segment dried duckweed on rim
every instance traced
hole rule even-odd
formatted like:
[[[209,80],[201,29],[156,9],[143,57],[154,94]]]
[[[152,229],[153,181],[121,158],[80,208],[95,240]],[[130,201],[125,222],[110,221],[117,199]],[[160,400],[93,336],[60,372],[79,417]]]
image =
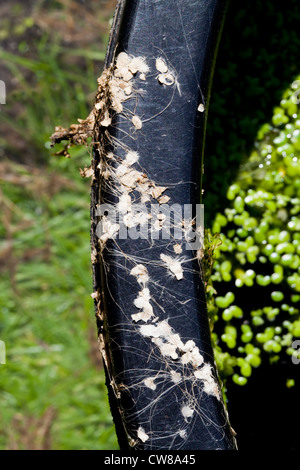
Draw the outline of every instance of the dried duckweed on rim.
[[[167,393],[173,394],[176,386],[182,387],[184,395],[182,400],[178,405],[179,426],[171,432],[185,439],[189,420],[202,413],[201,407],[194,402],[193,393],[200,401],[203,392],[219,398],[220,394],[212,367],[206,367],[203,356],[194,341],[181,338],[180,333],[172,328],[172,318],[168,318],[160,301],[161,289],[161,274],[168,278],[176,290],[177,281],[183,280],[183,262],[188,263],[189,259],[177,256],[182,253],[181,240],[174,240],[158,258],[146,261],[137,252],[133,255],[122,251],[122,245],[116,239],[121,232],[121,227],[134,228],[147,223],[150,217],[153,223],[149,232],[161,231],[166,224],[166,216],[161,205],[170,202],[170,196],[166,192],[169,188],[152,180],[139,155],[140,149],[136,143],[137,131],[142,130],[143,124],[156,117],[142,114],[139,107],[139,99],[142,94],[142,81],[146,79],[149,68],[144,57],[133,57],[122,51],[116,58],[115,63],[98,78],[98,91],[93,109],[88,118],[71,127],[73,134],[79,133],[72,140],[85,139],[81,131],[87,128],[89,132],[99,144],[99,150],[96,154],[97,161],[95,167],[101,176],[100,182],[104,183],[106,191],[111,191],[115,197],[113,209],[120,215],[117,224],[104,215],[100,218],[101,233],[96,232],[98,237],[92,252],[92,263],[100,262],[104,250],[115,248],[117,256],[126,258],[125,274],[132,284],[133,290],[130,305],[126,305],[126,327],[145,344],[145,354],[154,354],[159,364],[159,370],[149,370],[137,371],[137,381],[131,386],[142,393],[143,388],[148,388],[148,393],[152,393],[156,404],[160,398],[160,392],[163,388]],[[175,84],[180,92],[175,73],[163,58],[157,58],[150,79],[166,87]],[[126,120],[127,131],[135,144],[130,149],[130,144],[117,140],[108,129],[115,113],[120,114],[115,123]],[[151,430],[151,421],[141,420],[138,429],[128,429],[128,435],[134,432],[141,443],[150,439],[160,439]],[[138,210],[138,204],[152,201],[157,209],[151,209],[151,214],[145,214]],[[110,377],[115,396],[120,400],[122,393],[122,384],[118,384]],[[166,100],[171,101],[176,90],[175,86],[172,90],[165,90]],[[105,359],[104,341],[106,332],[100,331],[101,349]],[[100,305],[98,289],[91,296]],[[93,174],[91,169],[87,168],[83,171],[86,176]],[[105,153],[105,143],[109,143],[110,153]],[[100,321],[104,320],[103,315],[99,313]],[[132,446],[137,444],[136,440],[132,442]],[[108,240],[113,241],[108,246]],[[167,107],[161,110],[162,114]]]
[[[142,127],[142,122],[140,118],[138,116],[134,115],[132,119],[132,122],[136,130],[140,130]]]
[[[160,256],[161,260],[165,263],[167,267],[171,272],[171,273],[175,275],[176,279],[179,280],[183,279],[183,270],[181,264],[179,260],[168,255],[166,255],[162,253]]]
[[[94,172],[91,166],[90,167],[86,167],[82,170],[83,169],[80,169],[80,173],[81,177],[86,178],[90,178],[88,177],[94,176]]]
[[[100,122],[101,126],[106,127],[110,126],[112,121],[111,116],[110,118],[109,113],[110,112],[106,111],[104,117]]]
[[[182,414],[186,419],[192,417],[192,416],[194,413],[194,409],[193,409],[189,406],[188,405],[184,405],[181,410]]]
[[[116,62],[116,67],[118,68],[129,67],[130,62],[130,58],[128,54],[124,52],[120,52],[117,57]]]
[[[129,150],[126,154],[126,156],[124,162],[125,165],[131,166],[136,163],[137,163],[139,159],[139,155],[137,151],[131,150]]]
[[[147,441],[149,438],[149,437],[146,433],[144,429],[141,427],[140,426],[137,432],[137,436],[143,443]]]
[[[168,72],[168,67],[163,58],[162,59],[161,57],[156,59],[156,67],[157,71],[163,74]]]
[[[152,390],[156,390],[157,387],[155,383],[154,382],[156,378],[157,377],[151,377],[144,379],[144,383],[146,387],[151,389]]]
[[[134,75],[138,72],[143,74],[147,74],[149,71],[149,67],[146,62],[146,59],[143,57],[133,57],[130,62],[129,67],[130,70]]]
[[[177,243],[177,245],[176,243],[173,247],[173,249],[176,254],[180,254],[182,253],[182,249],[181,245]]]
[[[112,120],[111,110],[119,114],[122,113],[124,108],[123,103],[130,99],[134,93],[134,89],[131,81],[139,71],[141,80],[145,80],[148,72],[149,68],[144,57],[130,57],[126,52],[120,52],[116,59],[115,65],[104,70],[102,74],[97,80],[98,88],[93,109],[86,119],[78,119],[79,124],[72,124],[69,129],[57,126],[54,133],[51,137],[52,146],[63,141],[68,141],[63,150],[55,154],[70,157],[68,150],[72,145],[87,145],[88,138],[93,137],[96,131],[103,127],[110,127]],[[142,121],[138,116],[134,116],[132,122],[136,130],[142,129]]]
[[[170,201],[170,197],[166,195],[162,196],[158,199],[159,204],[166,204]]]
[[[154,186],[154,187],[151,192],[153,198],[156,199],[161,198],[159,197],[163,194],[162,193],[166,191],[167,187],[158,186]]]

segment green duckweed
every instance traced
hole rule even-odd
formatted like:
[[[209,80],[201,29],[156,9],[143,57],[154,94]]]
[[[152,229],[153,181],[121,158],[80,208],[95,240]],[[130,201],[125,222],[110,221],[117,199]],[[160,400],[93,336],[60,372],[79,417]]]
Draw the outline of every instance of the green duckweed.
[[[217,214],[211,231],[219,233],[222,244],[216,248],[215,254],[216,262],[212,270],[211,285],[218,295],[209,297],[210,309],[215,312],[212,322],[218,333],[214,333],[215,354],[220,374],[223,380],[230,379],[237,385],[246,385],[252,374],[252,369],[258,367],[264,362],[276,363],[294,354],[292,343],[294,338],[300,338],[300,121],[298,117],[300,109],[291,99],[295,90],[294,85],[287,89],[279,106],[275,107],[271,122],[260,126],[254,148],[247,161],[240,169],[235,182],[230,185],[227,192],[227,206],[222,213]],[[287,378],[287,387],[294,386],[294,378]]]

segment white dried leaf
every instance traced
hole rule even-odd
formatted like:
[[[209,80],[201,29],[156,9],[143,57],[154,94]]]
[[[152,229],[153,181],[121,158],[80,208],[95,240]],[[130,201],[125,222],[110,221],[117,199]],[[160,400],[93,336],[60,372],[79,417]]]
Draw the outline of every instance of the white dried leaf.
[[[131,208],[131,202],[132,204],[131,198],[129,194],[124,194],[119,197],[118,210],[121,212],[126,212],[130,210]]]
[[[95,106],[94,106],[96,110],[99,110],[103,108],[104,103],[102,101],[100,102],[95,103]]]
[[[104,117],[100,122],[101,126],[106,127],[108,127],[111,123],[112,121],[108,111],[106,111]]]
[[[143,290],[139,292],[139,297],[136,297],[138,298],[134,300],[134,304],[136,307],[141,309],[145,307],[145,306],[148,307],[148,312],[149,310],[149,306],[150,305],[151,309],[152,309],[151,305],[150,304],[148,306],[148,304],[150,299],[151,298],[149,289],[148,288],[141,289]]]
[[[176,254],[180,254],[182,253],[182,249],[181,245],[179,245],[178,243],[174,245],[173,248],[173,249]]]
[[[156,61],[156,67],[157,71],[163,74],[168,72],[168,67],[165,62],[164,59],[160,58],[157,58]]]
[[[148,214],[145,212],[137,212],[134,216],[135,225],[138,226],[138,225],[143,226],[147,224],[149,219],[149,214]]]
[[[144,265],[140,264],[137,264],[130,272],[130,274],[139,278],[142,276],[148,275],[148,273],[147,269]]]
[[[180,373],[173,370],[170,373],[172,382],[177,383],[179,383],[181,381],[182,377]]]
[[[131,95],[132,91],[132,87],[131,84],[128,84],[128,86],[124,88],[124,91],[127,96]]]
[[[202,365],[203,363],[203,357],[200,353],[198,348],[196,347],[192,350],[194,351],[189,351],[182,355],[181,360],[182,364],[187,364],[189,363],[193,365],[193,367],[198,367]]]
[[[124,52],[120,52],[117,57],[116,64],[117,67],[120,68],[124,67],[128,67],[128,66],[130,62],[130,58],[128,54]]]
[[[132,170],[126,164],[124,160],[115,170],[115,173],[118,178],[122,177],[123,176]]]
[[[113,99],[112,100],[112,109],[118,113],[122,113],[123,109],[123,105],[122,104],[119,100]]]
[[[133,78],[133,74],[130,71],[127,66],[123,66],[125,67],[117,68],[115,71],[115,77],[120,78],[127,82],[131,80]]]
[[[159,204],[166,204],[170,201],[170,197],[166,195],[163,196],[158,199]]]
[[[220,391],[218,386],[216,382],[214,381],[204,381],[203,391],[209,395],[215,396],[216,398],[220,400],[221,396],[220,395]]]
[[[89,168],[85,167],[82,171],[82,169],[80,169],[80,174],[84,179],[84,177],[88,178],[94,175],[94,172],[91,166]]]
[[[194,414],[194,410],[189,406],[188,405],[184,405],[181,409],[182,414],[184,417],[185,418],[189,418]]]
[[[134,57],[130,62],[129,66],[129,70],[134,74],[138,73],[136,72],[144,73],[144,74],[149,72],[149,68],[144,57]]]
[[[156,383],[155,385],[154,380],[157,378],[155,377],[150,377],[145,379],[143,380],[145,381],[143,381],[146,387],[151,389],[154,390],[157,388]]]
[[[123,221],[124,225],[128,228],[132,228],[135,227],[134,219],[131,212],[130,212],[123,217]]]
[[[143,311],[140,312],[136,314],[132,314],[131,317],[134,322],[137,322],[142,321],[146,322],[151,319],[152,315],[150,313],[143,310]]]
[[[140,176],[140,172],[139,172],[135,170],[132,170],[130,171],[123,175],[125,176],[120,177],[120,183],[124,186],[128,188],[133,189],[135,188],[138,180],[139,180]]]
[[[115,234],[119,231],[120,227],[119,224],[114,224],[108,219],[104,216],[102,220],[102,230],[103,234],[101,235],[100,239],[102,242],[106,242],[109,238],[113,238]]]
[[[172,334],[172,330],[170,326],[166,321],[161,321],[163,322],[160,322],[155,325],[147,325],[141,326],[140,331],[143,336],[145,336],[155,338],[163,337],[167,338],[168,337]]]
[[[179,280],[183,279],[183,270],[180,261],[175,258],[173,258],[170,256],[163,254],[161,254],[160,257],[165,263],[170,271],[174,274],[177,280]]]
[[[193,351],[193,350],[196,346],[194,341],[193,340],[189,340],[184,344],[183,351],[187,352],[189,351]]]
[[[151,340],[159,347],[161,355],[164,356],[168,356],[175,360],[178,359],[178,355],[176,351],[176,346],[172,344],[165,342],[164,342],[159,338],[155,338]]]
[[[108,180],[110,178],[111,174],[109,170],[105,170],[100,174],[102,175],[104,179]]]
[[[184,349],[184,345],[179,335],[179,334],[175,333],[177,334],[173,334],[169,335],[168,340],[170,343],[176,346],[176,348],[178,348],[182,350]]]
[[[136,115],[134,115],[132,119],[132,122],[135,128],[135,129],[140,130],[142,127],[142,122],[140,118]]]
[[[147,435],[142,427],[139,427],[137,433],[138,438],[143,442],[146,442],[149,438],[149,436]]]
[[[144,265],[140,264],[136,266],[130,271],[130,274],[136,277],[138,283],[143,285],[145,286],[149,280],[149,277],[147,269]]]
[[[164,187],[156,186],[152,189],[151,194],[154,199],[158,199],[167,188],[168,187]]]
[[[129,150],[126,155],[124,162],[124,165],[126,165],[130,166],[134,164],[139,160],[139,156],[138,152],[131,150]]]
[[[158,214],[156,219],[153,225],[153,229],[154,231],[158,231],[162,229],[164,222],[166,219],[166,215],[164,214]]]

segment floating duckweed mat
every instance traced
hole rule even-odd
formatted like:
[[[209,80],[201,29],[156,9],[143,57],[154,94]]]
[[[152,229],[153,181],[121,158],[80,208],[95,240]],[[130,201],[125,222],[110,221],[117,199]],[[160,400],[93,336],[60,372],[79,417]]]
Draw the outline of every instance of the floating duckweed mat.
[[[300,75],[284,92],[279,106],[274,107],[272,121],[260,127],[251,153],[247,163],[241,166],[235,182],[227,190],[227,207],[216,215],[212,228],[212,234],[219,233],[214,254],[216,260],[212,270],[212,275],[208,288],[208,306],[214,329],[213,335],[217,364],[222,378],[230,378],[236,384],[245,385],[251,376],[253,369],[269,362],[274,363],[287,360],[295,364],[299,362],[297,338],[300,338],[300,218],[300,126],[299,111]],[[295,384],[295,377],[288,376],[286,384],[289,388]]]

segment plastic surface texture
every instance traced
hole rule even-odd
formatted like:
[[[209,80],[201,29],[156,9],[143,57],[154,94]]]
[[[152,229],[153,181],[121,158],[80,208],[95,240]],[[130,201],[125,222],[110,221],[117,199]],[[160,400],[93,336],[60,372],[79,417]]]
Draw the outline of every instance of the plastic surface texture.
[[[99,328],[105,338],[110,399],[121,447],[142,450],[180,449],[185,450],[210,449],[235,449],[235,443],[219,391],[207,392],[202,367],[206,366],[218,389],[207,317],[204,288],[197,256],[182,242],[180,255],[174,253],[172,239],[128,239],[109,239],[101,253],[101,267],[94,270],[95,289],[101,290],[103,296],[104,322],[99,321]],[[143,57],[149,68],[146,78],[140,75],[135,78],[136,98],[126,101],[126,113],[116,113],[108,130],[113,143],[111,149],[118,158],[124,159],[125,149],[137,152],[139,169],[159,187],[168,188],[162,193],[168,196],[169,204],[196,206],[200,201],[200,186],[208,97],[216,49],[227,2],[222,0],[132,0],[119,3],[107,58],[108,67],[123,50],[131,57]],[[121,195],[111,192],[105,181],[97,181],[92,190],[92,208],[101,202],[117,205]],[[149,321],[133,321],[132,314],[138,313],[136,300],[142,288],[147,288],[154,317]],[[166,256],[180,261],[183,276],[174,276],[164,261]],[[169,326],[169,334],[143,334],[142,326],[158,327],[163,322]],[[165,84],[159,77],[157,59],[162,59],[171,74],[170,83]],[[131,272],[136,265],[147,267],[148,283],[138,282]],[[176,339],[186,348],[178,347],[173,355],[163,354],[163,347]],[[182,358],[193,341],[190,353],[203,358],[195,365],[192,361],[184,363]],[[133,125],[132,116],[138,116],[143,124],[140,129]],[[133,190],[129,195],[133,201],[138,195]],[[92,237],[96,238],[94,225]]]

